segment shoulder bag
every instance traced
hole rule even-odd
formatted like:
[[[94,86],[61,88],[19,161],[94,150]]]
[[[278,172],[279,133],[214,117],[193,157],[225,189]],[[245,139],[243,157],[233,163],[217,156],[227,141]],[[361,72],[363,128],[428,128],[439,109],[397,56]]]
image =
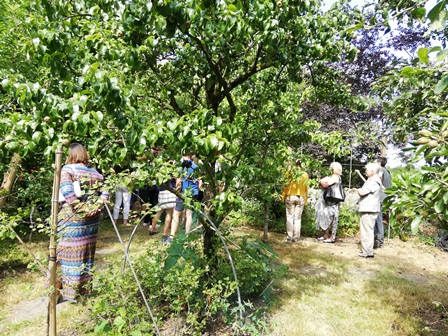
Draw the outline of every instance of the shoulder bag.
[[[330,186],[325,189],[323,197],[325,201],[329,202],[336,203],[344,202],[346,196],[341,181]]]

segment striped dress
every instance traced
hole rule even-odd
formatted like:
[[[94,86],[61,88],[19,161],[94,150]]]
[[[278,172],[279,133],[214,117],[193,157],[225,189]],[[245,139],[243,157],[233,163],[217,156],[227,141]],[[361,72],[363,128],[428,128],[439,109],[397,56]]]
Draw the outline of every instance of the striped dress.
[[[58,236],[56,252],[57,256],[57,261],[60,266],[61,275],[59,274],[62,285],[62,293],[64,300],[74,301],[78,295],[83,295],[91,292],[91,284],[92,278],[90,272],[93,266],[95,253],[98,229],[100,218],[100,213],[88,218],[86,212],[79,208],[84,204],[78,198],[75,193],[73,185],[73,181],[79,181],[82,189],[88,194],[85,198],[95,198],[100,187],[99,183],[103,181],[103,176],[94,169],[89,168],[82,164],[69,164],[62,167],[60,190],[65,199],[58,216]],[[107,199],[109,193],[103,192],[100,197]],[[92,187],[96,192],[92,193]]]

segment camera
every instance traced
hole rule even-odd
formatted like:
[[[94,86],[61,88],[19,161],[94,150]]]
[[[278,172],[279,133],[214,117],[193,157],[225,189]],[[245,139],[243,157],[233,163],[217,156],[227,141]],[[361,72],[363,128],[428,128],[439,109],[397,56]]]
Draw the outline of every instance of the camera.
[[[191,168],[192,164],[192,160],[184,160],[181,165],[184,168]]]

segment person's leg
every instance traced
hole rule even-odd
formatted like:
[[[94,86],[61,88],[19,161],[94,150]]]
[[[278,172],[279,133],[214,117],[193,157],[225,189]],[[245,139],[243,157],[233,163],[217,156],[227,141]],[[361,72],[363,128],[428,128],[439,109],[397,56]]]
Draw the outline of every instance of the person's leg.
[[[294,227],[293,228],[294,212],[294,205],[293,203],[292,196],[286,196],[285,200],[286,216],[286,227],[287,235],[286,240],[287,242],[292,241],[293,237],[293,233]]]
[[[177,198],[176,201],[177,202],[173,213],[171,224],[171,237],[172,239],[175,235],[177,231],[179,224],[181,214],[184,210],[183,200],[179,198]]]
[[[165,219],[164,225],[163,234],[164,237],[168,237],[170,234],[170,229],[171,229],[175,219],[174,218],[176,211],[173,210],[175,209],[171,209],[171,213],[170,216],[167,215]],[[170,218],[170,220],[168,222],[167,217],[171,217]],[[178,217],[177,219],[177,224],[178,222]],[[177,228],[176,229],[177,231]]]
[[[300,237],[301,231],[301,220],[304,207],[304,198],[302,197],[297,197],[297,201],[294,202],[294,209],[293,214],[294,212],[293,225],[293,239],[294,241],[298,241]]]
[[[119,215],[119,210],[120,210],[123,198],[123,194],[120,188],[121,187],[117,187],[115,193],[115,200],[113,212],[113,218],[116,225]]]
[[[151,228],[148,230],[151,232],[157,232],[156,230],[156,226],[158,222],[160,217],[162,214],[164,210],[162,209],[158,211],[153,218]]]
[[[190,232],[193,219],[193,211],[190,209],[186,209],[186,216],[185,233],[188,234]]]
[[[331,226],[332,231],[331,238],[334,243],[336,240],[337,231],[338,227],[339,211],[339,203],[334,210]]]
[[[174,211],[171,223],[171,236],[174,237],[177,231],[179,223],[179,219],[182,212],[183,211],[179,211],[175,210]]]
[[[169,209],[165,209],[165,216],[164,227],[171,227],[171,225],[173,214],[173,208]],[[165,235],[165,231],[164,229],[164,233]]]
[[[127,225],[128,223],[129,214],[130,210],[130,196],[129,191],[128,189],[124,187],[122,191],[123,203],[123,225]]]
[[[378,214],[379,213],[369,213],[362,212],[360,215],[360,234],[362,249],[362,255],[367,256],[373,256],[374,252],[373,251],[373,246],[374,230],[375,220]]]
[[[384,229],[382,211],[382,204],[380,204],[380,211],[375,221],[374,234],[374,242],[378,237],[378,241],[375,247],[381,247],[384,243]]]
[[[150,214],[146,214],[147,210],[149,207],[149,190],[147,186],[145,186],[145,187],[139,190],[139,195],[141,203],[141,212],[144,213],[143,221],[143,225],[146,226],[150,223],[151,219],[151,218]]]

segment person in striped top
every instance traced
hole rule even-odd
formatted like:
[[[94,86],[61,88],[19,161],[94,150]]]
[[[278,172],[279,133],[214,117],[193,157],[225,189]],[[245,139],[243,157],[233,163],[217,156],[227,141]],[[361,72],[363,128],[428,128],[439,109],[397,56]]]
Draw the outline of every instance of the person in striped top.
[[[60,210],[58,216],[58,233],[56,253],[59,272],[56,286],[62,293],[62,300],[75,301],[79,295],[90,294],[92,277],[90,272],[93,267],[101,209],[103,202],[107,200],[109,196],[108,191],[100,191],[104,178],[100,173],[89,165],[89,156],[86,150],[81,144],[73,143],[69,148],[69,154],[61,171],[60,196]]]

